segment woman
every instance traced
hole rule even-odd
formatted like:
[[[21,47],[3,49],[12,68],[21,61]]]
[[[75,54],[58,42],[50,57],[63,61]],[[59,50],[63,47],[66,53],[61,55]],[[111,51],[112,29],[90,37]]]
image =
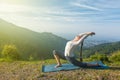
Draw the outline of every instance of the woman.
[[[78,35],[72,40],[67,42],[65,49],[65,52],[64,53],[56,51],[55,49],[53,52],[53,54],[57,62],[57,66],[56,64],[55,68],[61,67],[62,65],[60,61],[60,58],[68,60],[68,61],[74,65],[81,67],[92,67],[101,66],[97,63],[98,64],[93,64],[81,62],[75,59],[74,52],[76,47],[78,47],[82,42],[83,40],[84,42],[84,39],[91,35],[91,36],[96,34],[93,32],[85,32],[87,33],[83,33]]]

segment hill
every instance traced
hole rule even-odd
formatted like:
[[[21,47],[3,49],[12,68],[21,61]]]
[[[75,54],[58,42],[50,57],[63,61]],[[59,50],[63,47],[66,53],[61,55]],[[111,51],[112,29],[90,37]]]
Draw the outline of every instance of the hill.
[[[6,44],[10,45],[8,44],[14,44],[16,46],[23,58],[23,59],[27,59],[31,56],[35,58],[35,59],[50,58],[51,58],[52,54],[52,50],[54,49],[59,50],[63,50],[67,40],[63,38],[58,36],[51,33],[44,32],[42,33],[33,32],[33,31],[23,28],[22,28],[11,23],[9,23],[1,19],[0,20],[0,53],[2,50],[4,45]]]
[[[119,49],[120,51],[120,41],[116,42],[113,42],[101,44],[91,47],[87,48],[84,48],[83,52],[84,54],[83,55],[87,57],[89,57],[89,56],[94,54],[97,53],[110,55],[114,52],[118,51]]]

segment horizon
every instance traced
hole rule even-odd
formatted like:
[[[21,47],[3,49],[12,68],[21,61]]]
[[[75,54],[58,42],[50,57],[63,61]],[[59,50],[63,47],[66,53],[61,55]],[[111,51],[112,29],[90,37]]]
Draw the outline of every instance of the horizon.
[[[73,35],[71,38],[75,35],[76,35],[83,32],[93,31],[96,32],[96,36],[99,36],[104,38],[106,37],[115,39],[120,40],[119,36],[120,32],[120,10],[120,1],[118,0],[114,1],[114,0],[109,1],[107,0],[90,0],[92,1],[86,0],[66,0],[66,2],[62,0],[61,1],[55,0],[50,0],[49,2],[46,0],[30,0],[32,1],[26,0],[20,0],[22,1],[16,0],[17,1],[11,0],[1,0],[0,3],[0,18],[12,23],[18,26],[29,29],[33,31],[40,32],[50,32],[55,34],[60,35],[67,37],[69,35]],[[115,6],[110,6],[113,5]]]

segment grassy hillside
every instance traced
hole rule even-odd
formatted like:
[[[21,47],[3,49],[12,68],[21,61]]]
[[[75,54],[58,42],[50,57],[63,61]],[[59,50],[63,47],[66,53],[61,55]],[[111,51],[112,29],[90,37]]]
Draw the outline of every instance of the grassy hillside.
[[[120,64],[116,66],[114,65],[116,64],[112,64],[113,67],[111,67],[108,69],[102,69],[104,70],[99,69],[95,70],[97,69],[89,69],[83,68],[75,70],[65,71],[53,72],[45,73],[41,72],[41,68],[42,64],[48,64],[55,63],[54,61],[56,60],[50,60],[48,61],[52,61],[53,62],[49,62],[45,60],[46,61],[32,62],[19,61],[15,62],[0,62],[0,80],[120,80]],[[111,66],[110,63],[109,66]]]
[[[45,33],[40,33],[34,32],[30,30],[19,27],[13,24],[12,24],[0,19],[0,53],[2,50],[4,45],[7,44],[14,44],[17,48],[24,59],[28,59],[29,57],[30,56],[31,56],[37,59],[47,58],[51,58],[52,54],[52,50],[54,49],[59,50],[63,50],[67,40],[61,37],[55,35],[51,33],[43,32]]]

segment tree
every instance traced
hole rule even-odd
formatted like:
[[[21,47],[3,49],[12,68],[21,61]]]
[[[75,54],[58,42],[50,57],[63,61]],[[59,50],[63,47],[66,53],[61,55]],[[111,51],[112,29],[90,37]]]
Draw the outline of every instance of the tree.
[[[8,58],[9,58],[13,60],[19,60],[20,59],[20,55],[18,51],[18,50],[15,45],[4,45],[1,55],[3,56],[1,57]]]

